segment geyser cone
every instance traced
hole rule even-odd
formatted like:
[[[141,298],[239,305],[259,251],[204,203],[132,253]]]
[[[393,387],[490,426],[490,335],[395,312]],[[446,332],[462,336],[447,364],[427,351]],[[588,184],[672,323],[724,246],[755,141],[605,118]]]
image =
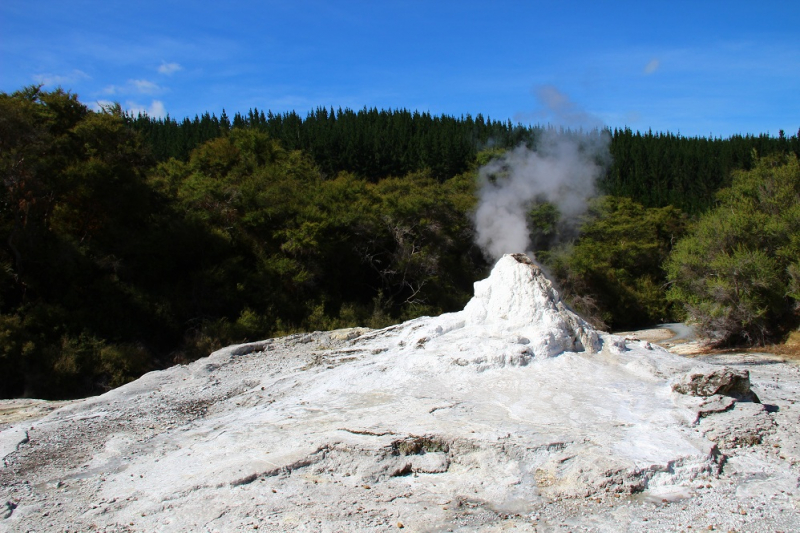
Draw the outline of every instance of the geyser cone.
[[[487,279],[474,283],[474,296],[462,311],[431,318],[424,318],[409,322],[400,335],[400,346],[414,354],[413,360],[421,361],[417,349],[424,348],[429,354],[440,353],[457,366],[469,366],[481,371],[491,368],[526,365],[533,359],[545,359],[567,352],[599,353],[603,345],[600,335],[585,321],[568,309],[541,269],[525,254],[508,254],[499,259]]]
[[[568,309],[541,269],[525,254],[507,254],[498,261],[487,279],[475,283],[475,294],[463,311],[466,325],[481,325],[497,330],[524,335],[536,349],[536,355],[553,356],[566,351],[586,351],[594,353],[600,350],[601,344],[597,332],[575,313]]]

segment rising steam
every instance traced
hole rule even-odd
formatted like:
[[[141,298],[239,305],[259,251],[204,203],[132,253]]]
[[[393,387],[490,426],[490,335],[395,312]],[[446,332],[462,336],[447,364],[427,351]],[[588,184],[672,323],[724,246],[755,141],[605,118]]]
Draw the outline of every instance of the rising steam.
[[[487,256],[496,260],[506,253],[531,252],[527,212],[535,201],[547,201],[557,206],[563,221],[574,221],[586,210],[587,202],[595,193],[595,184],[609,158],[610,137],[607,131],[597,129],[588,133],[550,129],[541,131],[533,149],[522,145],[493,160],[479,170],[480,189],[478,206],[474,216],[477,243]]]

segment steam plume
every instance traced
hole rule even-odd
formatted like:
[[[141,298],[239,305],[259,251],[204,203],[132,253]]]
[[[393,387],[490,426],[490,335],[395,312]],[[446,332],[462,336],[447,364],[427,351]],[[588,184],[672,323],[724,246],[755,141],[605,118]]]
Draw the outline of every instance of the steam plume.
[[[585,211],[588,199],[595,194],[595,183],[609,157],[608,148],[610,137],[605,130],[582,132],[548,129],[541,132],[533,149],[523,145],[505,153],[479,170],[480,188],[478,206],[474,216],[477,243],[488,257],[496,260],[506,253],[528,252],[531,246],[526,214],[534,201],[546,201],[557,205],[563,220],[574,221]]]

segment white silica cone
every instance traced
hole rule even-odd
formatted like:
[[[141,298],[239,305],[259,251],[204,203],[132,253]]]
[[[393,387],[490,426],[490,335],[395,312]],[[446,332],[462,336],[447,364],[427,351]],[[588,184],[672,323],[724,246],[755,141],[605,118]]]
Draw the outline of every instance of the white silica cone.
[[[446,350],[454,344],[462,346],[453,362],[460,366],[475,364],[481,371],[489,367],[527,365],[533,358],[550,358],[566,352],[598,353],[603,346],[598,333],[580,317],[566,307],[559,295],[542,271],[530,258],[523,254],[508,254],[499,260],[488,278],[474,284],[475,294],[462,311],[426,320],[424,326],[409,329],[408,334],[401,341],[404,346],[426,346],[430,349]]]
[[[465,317],[469,325],[483,325],[494,324],[503,329],[516,329],[533,325],[556,325],[561,322],[556,305],[557,295],[547,280],[539,276],[540,271],[528,257],[521,255],[506,255],[497,262],[489,277],[474,284],[474,296],[464,309]]]
[[[558,293],[537,265],[524,254],[509,254],[500,259],[487,279],[475,283],[475,294],[463,311],[466,326],[482,325],[500,332],[511,332],[527,337],[532,344],[538,348],[535,355],[552,356],[568,351],[580,351],[597,352],[600,347],[598,335],[589,325],[564,305]]]

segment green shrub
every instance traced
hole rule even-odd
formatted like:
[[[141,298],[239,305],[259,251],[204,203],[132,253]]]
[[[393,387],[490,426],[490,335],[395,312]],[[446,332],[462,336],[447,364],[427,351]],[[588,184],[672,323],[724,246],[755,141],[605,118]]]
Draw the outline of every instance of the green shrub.
[[[667,278],[662,265],[670,253],[672,242],[684,233],[686,223],[685,216],[676,207],[646,208],[628,198],[606,196],[595,199],[579,232],[579,236],[572,245],[558,247],[541,255],[540,259],[552,270],[568,302],[580,313],[598,327],[614,329],[640,327],[674,318],[675,310],[666,298],[664,286]]]
[[[701,218],[691,232],[678,243],[667,264],[671,287],[667,297],[685,307],[689,319],[697,323],[702,333],[720,345],[741,343],[761,344],[783,334],[796,325],[798,294],[798,258],[800,254],[800,166],[796,157],[792,155],[763,158],[752,171],[735,173],[732,187],[719,192],[719,205]]]

